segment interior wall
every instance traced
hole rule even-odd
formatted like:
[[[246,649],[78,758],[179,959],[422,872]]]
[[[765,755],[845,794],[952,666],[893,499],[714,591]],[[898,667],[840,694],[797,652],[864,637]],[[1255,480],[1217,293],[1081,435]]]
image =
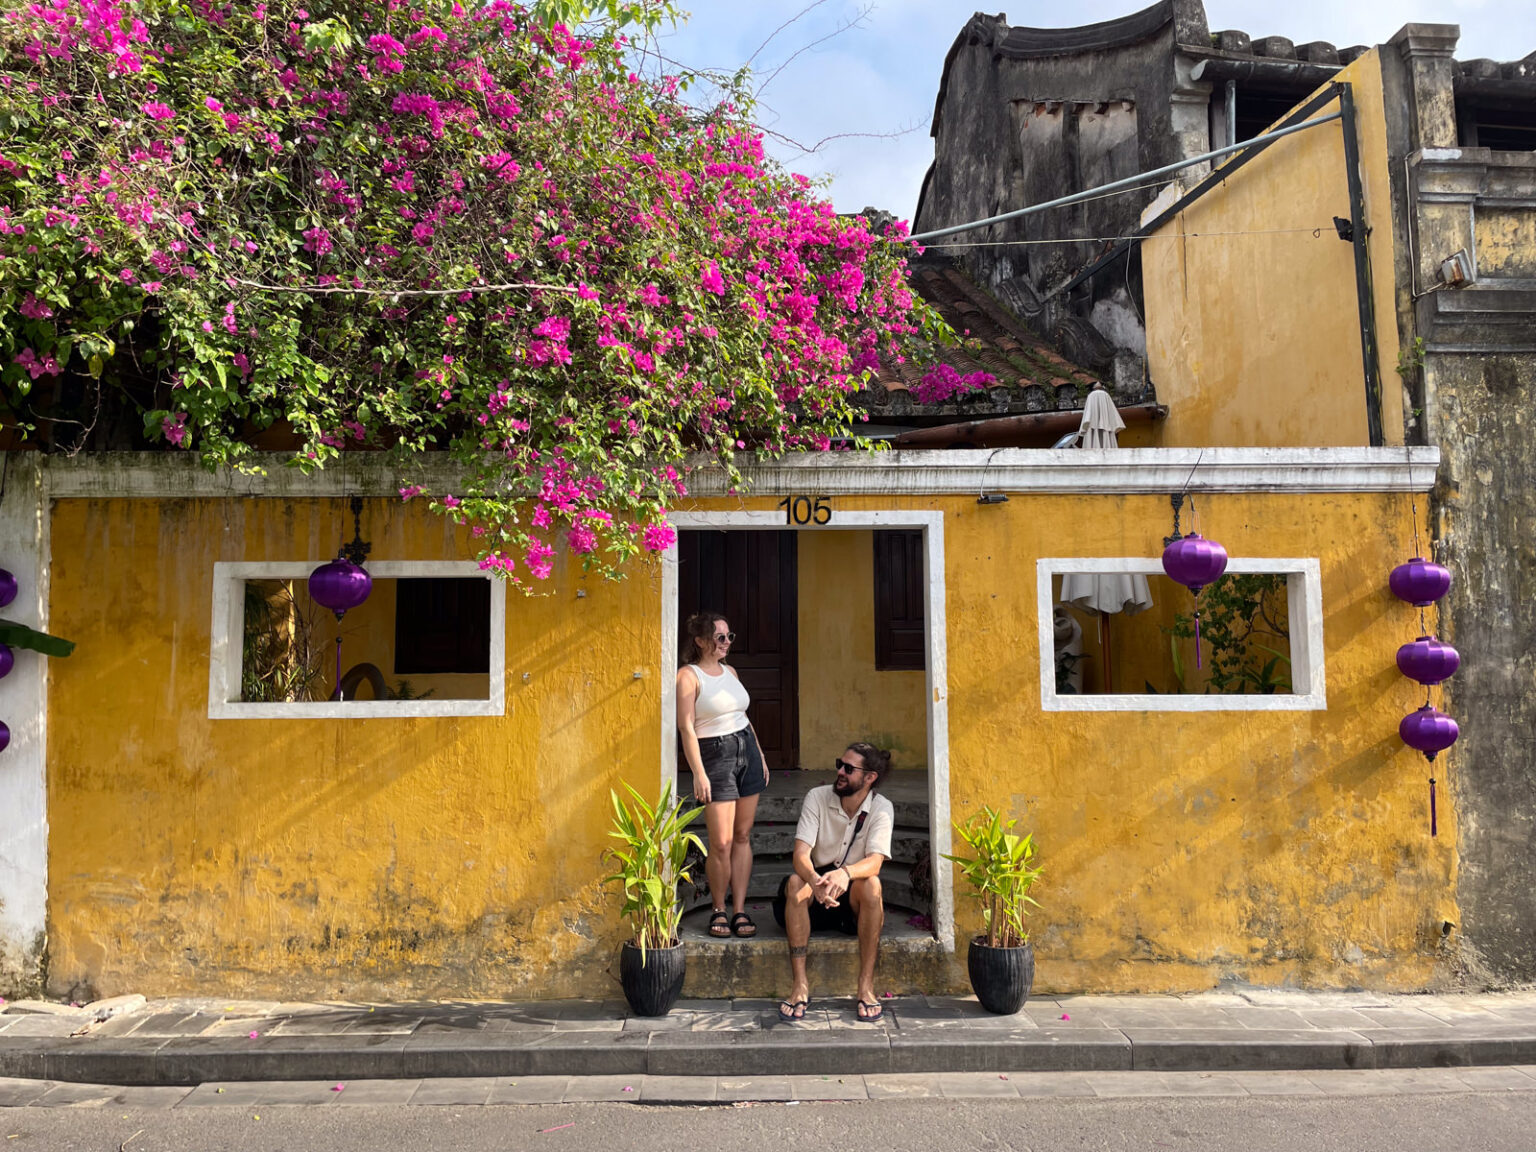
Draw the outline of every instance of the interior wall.
[[[801,532],[798,543],[800,729],[802,766],[819,771],[829,767],[851,740],[867,740],[892,751],[895,769],[927,769],[925,672],[875,670],[875,640],[873,534],[870,530]]]

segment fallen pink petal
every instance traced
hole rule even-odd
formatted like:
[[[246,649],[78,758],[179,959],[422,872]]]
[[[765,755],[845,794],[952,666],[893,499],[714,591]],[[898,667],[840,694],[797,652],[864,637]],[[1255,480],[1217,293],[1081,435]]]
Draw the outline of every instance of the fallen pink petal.
[[[1063,1013],[1060,1018],[1061,1020],[1065,1021],[1069,1021],[1071,1018],[1069,1014]]]
[[[259,1032],[254,1030],[248,1033],[248,1037],[254,1039],[259,1037]]]
[[[342,1092],[345,1088],[345,1084],[335,1084],[331,1090],[335,1092]]]

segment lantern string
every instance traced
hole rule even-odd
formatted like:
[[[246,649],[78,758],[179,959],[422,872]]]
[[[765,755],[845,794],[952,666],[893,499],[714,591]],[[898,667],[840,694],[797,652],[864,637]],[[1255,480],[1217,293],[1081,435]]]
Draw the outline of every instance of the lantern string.
[[[1197,602],[1197,606],[1194,612],[1194,634],[1197,662],[1197,670],[1203,669],[1201,649],[1200,613]]]
[[[1432,775],[1429,779],[1429,798],[1431,825],[1431,833],[1432,837],[1437,837],[1436,780]]]

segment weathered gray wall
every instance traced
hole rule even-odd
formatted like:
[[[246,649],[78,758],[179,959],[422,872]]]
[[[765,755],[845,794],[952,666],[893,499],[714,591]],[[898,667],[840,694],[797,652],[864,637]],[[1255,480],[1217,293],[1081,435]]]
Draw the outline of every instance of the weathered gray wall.
[[[1385,56],[1389,96],[1402,91],[1405,120],[1391,123],[1394,165],[1413,194],[1394,199],[1405,210],[1414,259],[1398,273],[1399,323],[1409,352],[1402,367],[1417,414],[1407,430],[1441,447],[1442,469],[1434,499],[1435,555],[1453,571],[1452,589],[1440,607],[1441,635],[1461,651],[1462,667],[1445,688],[1445,707],[1460,723],[1462,736],[1441,769],[1454,796],[1460,823],[1458,893],[1464,922],[1458,927],[1472,974],[1504,981],[1536,980],[1536,678],[1536,281],[1536,154],[1458,148],[1452,91],[1455,26],[1407,25],[1391,42],[1396,51]],[[1474,283],[1445,287],[1435,277],[1441,259],[1466,250],[1476,267]]]
[[[1037,55],[1039,36],[983,14],[972,18],[950,51],[935,113],[935,160],[913,223],[916,231],[940,228],[1042,202],[1163,165],[1206,146],[1205,85],[1183,86],[1200,97],[1198,110],[1176,103],[1178,38],[1206,39],[1204,13],[1197,1],[1178,0],[1115,23],[1151,30],[1135,43],[1112,43],[1126,36],[1124,28],[1081,29],[1080,47],[1066,54]],[[1133,229],[1156,187],[1059,209],[954,237],[964,243],[993,242],[999,247],[956,249],[978,281],[996,289],[1021,277],[1028,283],[1005,297],[1045,330],[1060,317],[1032,315],[1031,296],[1051,289],[1103,250],[1094,240],[1006,247],[1008,241],[1052,241],[1067,237],[1117,237]],[[1135,317],[1127,299],[1127,277],[1103,275],[1084,287],[1072,310],[1090,316],[1095,303],[1106,301]],[[1199,140],[1191,140],[1190,124],[1198,126]],[[1113,320],[1100,324],[1114,337]]]

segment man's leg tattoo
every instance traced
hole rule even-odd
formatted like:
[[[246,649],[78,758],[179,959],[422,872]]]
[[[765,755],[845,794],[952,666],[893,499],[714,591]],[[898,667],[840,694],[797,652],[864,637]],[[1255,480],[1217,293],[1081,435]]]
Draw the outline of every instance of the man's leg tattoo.
[[[789,946],[789,955],[793,958],[799,958],[806,957],[808,953],[808,945]]]

